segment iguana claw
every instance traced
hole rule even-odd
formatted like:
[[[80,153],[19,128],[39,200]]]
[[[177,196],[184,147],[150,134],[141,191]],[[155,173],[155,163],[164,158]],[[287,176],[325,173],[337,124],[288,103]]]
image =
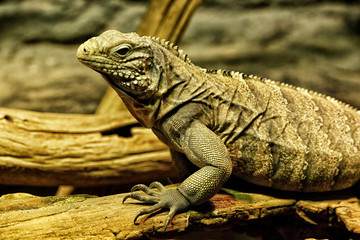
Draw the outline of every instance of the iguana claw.
[[[125,196],[123,200],[123,203],[129,198],[135,199],[141,201],[149,203],[155,203],[153,206],[143,209],[135,216],[134,220],[134,224],[138,224],[136,222],[139,217],[145,214],[153,212],[159,209],[168,208],[170,209],[170,211],[165,222],[164,231],[166,231],[168,225],[177,212],[182,211],[188,208],[190,204],[186,198],[176,189],[166,189],[161,183],[157,182],[153,182],[147,187],[146,185],[142,184],[135,185],[131,190],[131,193]],[[140,190],[147,194],[146,196],[135,191]],[[152,190],[154,187],[159,191]]]

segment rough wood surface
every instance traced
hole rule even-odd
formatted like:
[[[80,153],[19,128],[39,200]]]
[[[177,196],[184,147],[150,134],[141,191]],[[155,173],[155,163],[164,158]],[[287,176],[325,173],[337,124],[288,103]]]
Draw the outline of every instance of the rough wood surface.
[[[250,224],[256,220],[265,220],[269,217],[277,217],[298,216],[315,225],[323,223],[340,228],[346,228],[355,236],[360,233],[360,208],[357,198],[347,198],[340,200],[318,201],[303,200],[299,201],[289,198],[277,198],[256,193],[238,192],[231,190],[225,189],[222,193],[215,195],[209,203],[177,215],[169,226],[166,232],[162,232],[167,213],[163,212],[142,217],[138,221],[139,225],[134,225],[133,220],[138,211],[142,210],[147,205],[139,204],[134,200],[121,204],[124,194],[102,197],[98,197],[83,195],[78,195],[62,197],[37,197],[26,194],[9,194],[0,198],[0,236],[6,236],[7,239],[132,239],[170,237],[185,231],[189,232],[194,231],[228,229],[237,225],[240,229],[241,224]],[[262,225],[257,234],[261,234]]]
[[[139,35],[157,36],[168,40],[172,42],[177,43],[193,13],[202,2],[202,0],[152,0],[148,8],[148,10],[141,23],[137,31]],[[126,108],[116,93],[109,87],[95,112],[99,114],[120,112],[126,109]]]
[[[87,186],[109,184],[132,184],[140,182],[153,180],[155,176],[171,177],[176,175],[172,165],[167,146],[160,142],[149,129],[137,128],[131,128],[136,121],[127,112],[109,115],[89,115],[40,113],[29,111],[0,108],[0,184],[15,184],[39,186],[56,186],[60,184],[68,184],[80,186]],[[129,136],[120,136],[124,134]]]

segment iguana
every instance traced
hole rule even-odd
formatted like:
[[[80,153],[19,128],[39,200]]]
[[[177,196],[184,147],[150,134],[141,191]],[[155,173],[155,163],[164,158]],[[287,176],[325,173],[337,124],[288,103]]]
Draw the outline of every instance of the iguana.
[[[205,202],[218,192],[232,174],[252,183],[282,190],[309,192],[319,192],[343,189],[353,185],[360,179],[360,113],[352,107],[333,98],[301,88],[291,86],[255,76],[231,71],[217,70],[207,70],[194,65],[184,53],[171,43],[155,37],[139,36],[135,33],[123,33],[113,30],[109,30],[96,37],[89,39],[78,48],[77,55],[80,62],[100,73],[122,99],[130,112],[144,127],[151,128],[158,138],[170,147],[171,155],[184,180],[177,189],[167,189],[157,181],[148,187],[142,184],[135,185],[124,200],[131,198],[155,204],[139,212],[134,221],[141,215],[163,208],[170,208],[165,224],[165,229],[176,213]],[[141,190],[147,194],[140,194],[134,190]]]

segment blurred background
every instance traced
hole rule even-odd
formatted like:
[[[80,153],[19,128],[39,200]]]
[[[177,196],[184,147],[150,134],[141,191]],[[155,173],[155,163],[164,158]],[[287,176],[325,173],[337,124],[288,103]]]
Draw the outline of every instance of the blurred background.
[[[206,68],[235,70],[241,72],[250,73],[310,89],[333,96],[356,107],[360,108],[360,5],[358,1],[274,0],[206,0],[195,13],[179,44],[194,63]],[[115,29],[125,32],[136,31],[150,1],[140,0],[135,1],[117,0],[102,1],[90,0],[2,0],[0,7],[0,106],[41,111],[68,113],[93,113],[108,86],[99,75],[80,64],[76,58],[76,50],[80,43],[109,29]]]

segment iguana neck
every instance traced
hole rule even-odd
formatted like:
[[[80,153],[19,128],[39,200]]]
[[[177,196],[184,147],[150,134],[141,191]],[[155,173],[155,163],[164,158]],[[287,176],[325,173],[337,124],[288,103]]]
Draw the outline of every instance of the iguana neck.
[[[154,58],[153,63],[154,68],[152,71],[153,78],[158,78],[158,91],[150,97],[143,99],[120,90],[115,89],[118,94],[122,99],[124,103],[131,113],[144,127],[151,128],[155,122],[163,118],[171,112],[205,91],[202,86],[201,81],[196,81],[198,74],[204,74],[204,71],[198,67],[190,63],[187,63],[172,54],[168,53],[164,48],[161,53],[157,53],[158,57]]]

